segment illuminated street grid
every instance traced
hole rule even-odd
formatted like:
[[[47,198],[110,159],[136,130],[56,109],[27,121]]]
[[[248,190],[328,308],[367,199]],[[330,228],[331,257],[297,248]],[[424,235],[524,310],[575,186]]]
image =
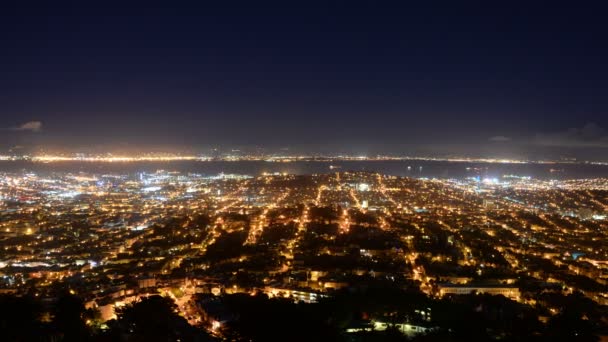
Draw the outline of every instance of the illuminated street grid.
[[[159,291],[175,299],[183,315],[195,324],[204,318],[190,298],[195,293],[259,292],[311,302],[338,289],[380,278],[405,287],[414,284],[430,296],[476,291],[502,295],[532,306],[537,299],[527,293],[532,284],[556,288],[567,293],[577,289],[599,304],[608,304],[608,179],[544,181],[510,175],[495,179],[470,178],[465,180],[400,178],[372,173],[338,173],[304,176],[277,174],[254,177],[222,174],[214,177],[161,171],[131,175],[63,173],[44,176],[36,174],[0,174],[0,292],[52,296],[66,287],[87,299],[88,306],[99,307],[105,320],[114,317],[113,307]]]

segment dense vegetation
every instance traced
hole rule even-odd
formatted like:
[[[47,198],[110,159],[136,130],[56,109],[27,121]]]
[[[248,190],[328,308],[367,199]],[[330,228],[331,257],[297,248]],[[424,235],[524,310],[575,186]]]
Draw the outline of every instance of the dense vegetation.
[[[378,286],[362,289],[341,291],[315,304],[295,303],[289,299],[269,298],[264,295],[235,294],[221,296],[221,303],[237,318],[224,326],[212,337],[204,327],[192,327],[185,319],[177,314],[177,308],[171,299],[159,296],[151,296],[117,310],[117,319],[100,324],[98,312],[85,308],[83,302],[77,297],[67,294],[49,302],[30,297],[0,296],[0,327],[3,341],[198,341],[223,340],[275,341],[404,341],[409,339],[396,329],[396,324],[404,322],[433,328],[429,333],[409,338],[418,341],[477,341],[492,340],[515,341],[535,339],[548,340],[597,341],[599,335],[606,335],[606,324],[602,322],[607,310],[579,294],[565,295],[554,293],[546,295],[537,307],[523,305],[501,296],[478,295],[474,294],[437,300],[431,299],[417,291]],[[346,334],[346,329],[371,320],[386,322],[389,327],[383,331],[368,331]],[[544,316],[543,305],[561,308],[557,314],[551,315],[547,323],[540,323],[539,317]]]

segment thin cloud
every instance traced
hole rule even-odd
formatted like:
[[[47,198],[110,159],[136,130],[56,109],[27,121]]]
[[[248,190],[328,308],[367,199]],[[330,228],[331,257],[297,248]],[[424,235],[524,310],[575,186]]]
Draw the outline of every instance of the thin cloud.
[[[504,136],[494,136],[490,138],[489,137],[489,141],[494,142],[507,142],[512,140],[511,138]]]
[[[538,133],[534,138],[533,142],[535,145],[560,147],[608,147],[608,131],[594,123],[588,123],[581,128],[571,128],[565,131],[550,133]]]
[[[10,130],[19,131],[24,131],[37,132],[41,131],[42,127],[42,122],[40,121],[31,121],[24,123],[21,125],[13,128]]]

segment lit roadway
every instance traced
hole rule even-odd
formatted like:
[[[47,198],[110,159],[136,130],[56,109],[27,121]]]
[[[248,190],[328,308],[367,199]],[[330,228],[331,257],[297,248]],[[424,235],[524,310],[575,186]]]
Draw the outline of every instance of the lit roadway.
[[[291,191],[287,191],[275,199],[271,201],[272,203],[268,205],[258,217],[256,221],[256,225],[251,227],[247,238],[244,244],[256,244],[258,239],[261,235],[264,229],[267,225],[267,218],[268,212],[272,209],[276,208],[278,203],[279,203],[286,199],[289,195]]]
[[[292,260],[294,255],[293,250],[297,244],[299,240],[303,237],[304,233],[306,230],[306,226],[309,221],[308,212],[309,214],[309,208],[306,204],[299,219],[298,229],[294,238],[287,243],[287,251],[285,254],[285,258]]]

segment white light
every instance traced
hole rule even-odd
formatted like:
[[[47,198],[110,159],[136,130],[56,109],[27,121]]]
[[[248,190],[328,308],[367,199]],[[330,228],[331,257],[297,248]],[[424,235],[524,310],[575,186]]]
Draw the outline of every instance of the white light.
[[[369,184],[364,183],[360,183],[359,185],[358,183],[358,190],[363,192],[364,191],[368,191],[369,189]]]

